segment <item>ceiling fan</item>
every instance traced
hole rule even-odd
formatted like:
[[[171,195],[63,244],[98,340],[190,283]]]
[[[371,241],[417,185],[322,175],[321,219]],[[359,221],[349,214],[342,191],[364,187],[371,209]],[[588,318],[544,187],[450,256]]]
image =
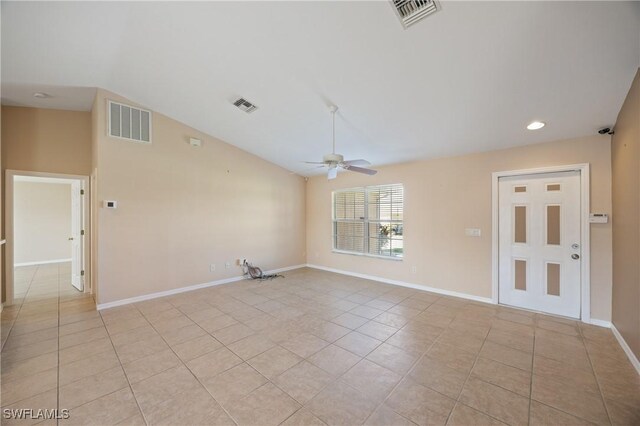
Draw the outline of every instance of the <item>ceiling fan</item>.
[[[327,175],[329,180],[334,179],[337,177],[338,168],[354,172],[370,175],[374,175],[378,172],[375,170],[357,166],[368,166],[372,164],[365,160],[361,159],[345,161],[343,155],[337,154],[335,152],[335,115],[339,107],[333,105],[329,107],[332,116],[333,132],[333,149],[331,154],[323,155],[323,162],[304,162],[308,164],[320,164],[320,167],[328,167],[328,173]]]

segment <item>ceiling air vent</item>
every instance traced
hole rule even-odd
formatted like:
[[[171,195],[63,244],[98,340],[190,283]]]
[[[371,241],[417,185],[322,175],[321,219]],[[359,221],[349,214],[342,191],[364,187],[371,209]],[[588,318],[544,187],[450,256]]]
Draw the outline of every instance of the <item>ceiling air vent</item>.
[[[234,102],[232,103],[241,110],[247,113],[251,113],[257,109],[257,106],[255,105],[243,98],[239,98]]]
[[[135,107],[111,101],[108,101],[108,128],[109,136],[144,143],[151,143],[151,112]]]
[[[434,0],[391,0],[391,1],[404,27],[407,28],[422,19],[438,10],[438,3]]]

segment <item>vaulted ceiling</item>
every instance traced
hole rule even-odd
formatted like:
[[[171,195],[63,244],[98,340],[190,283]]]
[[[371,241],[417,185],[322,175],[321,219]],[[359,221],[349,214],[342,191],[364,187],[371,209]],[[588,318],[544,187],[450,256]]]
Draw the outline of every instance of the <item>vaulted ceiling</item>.
[[[640,62],[640,2],[441,2],[441,10],[404,30],[389,1],[317,2],[68,2],[2,2],[2,104],[75,109],[90,109],[94,87],[103,87],[291,170],[307,174],[303,160],[316,161],[331,150],[331,127],[327,104],[340,106],[336,124],[337,150],[348,158],[366,158],[376,165],[468,153],[594,134],[599,127],[613,124]],[[241,95],[260,107],[251,114],[242,113],[230,103]],[[526,125],[535,119],[548,123],[539,131],[526,131]],[[34,99],[32,93],[40,88],[55,96],[48,99]]]

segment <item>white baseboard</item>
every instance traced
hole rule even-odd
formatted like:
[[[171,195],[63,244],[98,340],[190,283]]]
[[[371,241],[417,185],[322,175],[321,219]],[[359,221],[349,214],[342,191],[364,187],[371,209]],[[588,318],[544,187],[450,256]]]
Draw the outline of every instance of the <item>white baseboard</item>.
[[[66,259],[59,259],[43,261],[27,262],[18,263],[14,263],[14,267],[30,266],[41,265],[59,263],[70,262],[73,260],[70,258]]]
[[[341,270],[323,266],[311,264],[305,265],[310,268],[322,270],[349,276],[371,280],[399,286],[422,290],[444,295],[457,297],[494,305],[495,304],[491,298],[483,297],[452,291],[416,284],[374,276],[364,274]]]
[[[612,328],[612,325],[610,321],[601,320],[592,318],[588,321],[583,321],[593,325],[594,325],[606,328]]]
[[[395,280],[383,278],[375,276],[347,271],[337,269],[313,264],[306,264],[307,267],[350,276],[376,281],[399,286],[422,290],[444,295],[462,298],[479,302],[496,305],[496,302],[491,298],[483,297],[452,291],[416,284]],[[607,328],[611,328],[612,324],[608,321],[596,319],[590,319],[587,323],[598,326]],[[514,309],[520,309],[531,312],[537,312],[515,307],[510,307]]]
[[[142,295],[110,302],[98,304],[96,305],[97,310],[101,310],[154,299],[196,290],[239,281],[246,279],[246,276],[237,276],[224,279],[174,289]],[[307,266],[305,264],[301,264],[272,270],[263,272],[267,274],[283,272],[290,270],[297,269]]]
[[[633,366],[640,375],[640,362],[627,343],[623,337],[616,328],[614,324],[611,324],[611,329],[614,335],[623,349],[630,361]]]

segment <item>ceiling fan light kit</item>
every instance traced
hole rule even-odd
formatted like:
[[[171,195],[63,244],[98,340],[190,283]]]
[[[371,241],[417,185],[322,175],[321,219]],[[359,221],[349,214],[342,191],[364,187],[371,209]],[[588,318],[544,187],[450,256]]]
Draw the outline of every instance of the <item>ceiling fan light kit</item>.
[[[329,180],[335,179],[337,176],[338,168],[354,172],[370,175],[374,175],[378,172],[375,170],[356,166],[367,166],[371,163],[362,159],[345,161],[343,155],[335,153],[335,115],[338,109],[336,105],[331,105],[329,109],[332,116],[333,135],[332,140],[333,146],[332,153],[324,155],[322,162],[305,162],[309,164],[321,164],[323,166],[328,168],[327,176]]]

